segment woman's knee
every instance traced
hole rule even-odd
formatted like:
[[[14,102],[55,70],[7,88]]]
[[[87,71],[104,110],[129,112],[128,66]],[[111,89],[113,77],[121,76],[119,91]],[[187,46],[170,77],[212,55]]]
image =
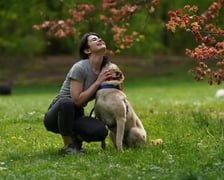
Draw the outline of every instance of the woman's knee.
[[[100,128],[92,130],[93,131],[88,131],[83,134],[81,134],[82,137],[85,141],[90,142],[98,141],[102,141],[106,138],[108,134],[108,129],[107,131],[106,127],[100,127]]]
[[[82,116],[84,117],[79,118],[78,120],[74,122],[74,132],[76,132],[81,135],[84,140],[88,142],[95,141],[101,141],[105,139],[108,134],[108,130],[107,129],[103,123],[99,121],[94,118],[88,117]]]
[[[43,120],[44,125],[47,131],[50,131],[55,133],[59,133],[59,129],[58,128],[57,123],[56,123],[49,118],[48,119],[48,114],[46,113]]]

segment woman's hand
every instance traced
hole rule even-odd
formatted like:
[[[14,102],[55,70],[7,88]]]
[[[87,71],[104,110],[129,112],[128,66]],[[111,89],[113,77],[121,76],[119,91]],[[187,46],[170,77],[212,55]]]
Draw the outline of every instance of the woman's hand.
[[[83,85],[82,83],[75,80],[71,80],[70,91],[71,96],[73,100],[76,105],[81,107],[81,106],[85,105],[89,98],[93,96],[96,91],[101,84],[102,82],[111,77],[111,73],[108,71],[104,71],[100,73],[97,79],[94,84],[91,85],[87,90],[83,91]]]
[[[104,70],[106,71],[102,71],[99,75],[96,81],[96,84],[97,82],[99,86],[103,81],[104,81],[108,79],[112,76],[109,70]]]

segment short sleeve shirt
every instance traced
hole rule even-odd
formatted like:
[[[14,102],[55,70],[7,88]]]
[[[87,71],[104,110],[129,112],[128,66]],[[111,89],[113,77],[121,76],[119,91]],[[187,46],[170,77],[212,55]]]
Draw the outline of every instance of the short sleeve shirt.
[[[64,82],[63,83],[58,95],[61,96],[70,96],[70,87],[71,79],[79,81],[79,82],[83,83],[83,91],[84,91],[90,87],[96,80],[98,76],[92,69],[88,59],[84,59],[86,60],[81,60],[75,63],[71,68],[68,73]],[[95,95],[89,99],[92,100],[95,96]]]

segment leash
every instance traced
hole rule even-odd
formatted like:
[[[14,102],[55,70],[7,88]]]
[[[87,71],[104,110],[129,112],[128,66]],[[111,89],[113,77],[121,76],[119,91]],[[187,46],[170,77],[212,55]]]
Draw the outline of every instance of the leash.
[[[128,106],[127,100],[126,102],[124,99],[124,103],[126,108],[126,115],[127,115],[129,111]]]
[[[95,107],[93,107],[91,111],[89,116],[92,117],[92,115],[95,109]],[[96,118],[96,117],[95,116],[95,118]]]

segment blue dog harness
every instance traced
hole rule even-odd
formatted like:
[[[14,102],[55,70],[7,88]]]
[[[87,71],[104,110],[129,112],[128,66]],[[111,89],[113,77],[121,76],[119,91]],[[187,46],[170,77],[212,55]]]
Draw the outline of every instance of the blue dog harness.
[[[107,85],[100,85],[98,89],[98,90],[103,89],[111,88],[118,89],[119,89],[119,86],[117,85],[105,84]]]

